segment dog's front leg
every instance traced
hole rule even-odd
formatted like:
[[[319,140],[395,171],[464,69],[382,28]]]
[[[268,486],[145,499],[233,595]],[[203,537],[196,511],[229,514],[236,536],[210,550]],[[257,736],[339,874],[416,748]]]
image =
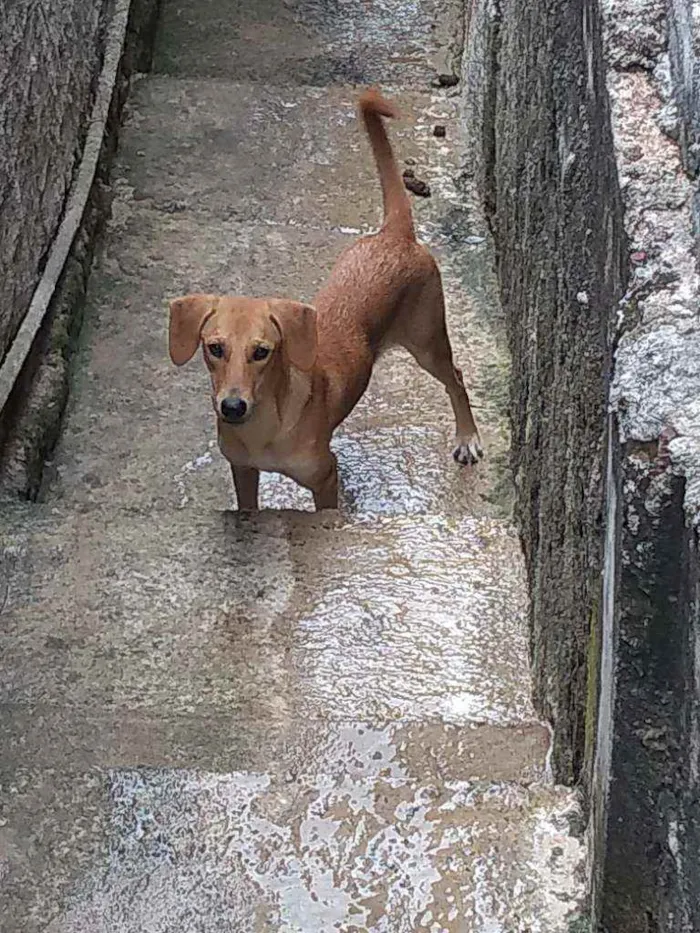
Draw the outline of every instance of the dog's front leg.
[[[337,470],[334,463],[332,473],[321,483],[312,489],[316,510],[333,509],[338,509],[338,483]]]
[[[327,455],[319,465],[317,469],[305,484],[310,488],[313,494],[316,510],[333,509],[338,509],[338,475],[336,458],[329,449]]]
[[[338,477],[336,459],[329,447],[323,448],[316,444],[312,451],[304,452],[303,456],[299,456],[293,464],[288,464],[284,473],[300,485],[312,492],[317,511],[338,508]]]
[[[237,466],[232,464],[231,467],[234,484],[237,496],[238,508],[241,511],[258,511],[258,505],[259,470],[254,468]]]

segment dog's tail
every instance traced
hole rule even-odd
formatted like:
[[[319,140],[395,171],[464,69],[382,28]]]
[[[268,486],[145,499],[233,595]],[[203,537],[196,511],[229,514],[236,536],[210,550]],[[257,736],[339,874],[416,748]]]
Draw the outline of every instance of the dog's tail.
[[[384,220],[383,227],[390,227],[408,237],[414,238],[414,230],[410,202],[381,117],[396,118],[397,112],[393,104],[386,100],[377,89],[368,89],[359,97],[358,109],[367,131],[377,166],[383,194],[384,206]]]

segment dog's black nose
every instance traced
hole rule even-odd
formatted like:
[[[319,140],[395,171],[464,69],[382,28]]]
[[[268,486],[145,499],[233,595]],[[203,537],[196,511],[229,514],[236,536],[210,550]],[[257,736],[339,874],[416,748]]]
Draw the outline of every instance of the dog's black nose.
[[[247,404],[244,400],[237,396],[230,396],[223,399],[221,403],[221,413],[223,418],[228,422],[234,423],[239,422],[244,418],[247,412],[248,408]]]

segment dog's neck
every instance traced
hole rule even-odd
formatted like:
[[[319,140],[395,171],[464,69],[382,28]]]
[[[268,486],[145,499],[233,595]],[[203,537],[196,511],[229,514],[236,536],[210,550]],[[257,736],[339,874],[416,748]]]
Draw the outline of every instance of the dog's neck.
[[[305,373],[290,365],[287,369],[286,388],[278,395],[277,404],[280,430],[285,434],[294,429],[301,419],[312,392],[312,377],[311,373]]]

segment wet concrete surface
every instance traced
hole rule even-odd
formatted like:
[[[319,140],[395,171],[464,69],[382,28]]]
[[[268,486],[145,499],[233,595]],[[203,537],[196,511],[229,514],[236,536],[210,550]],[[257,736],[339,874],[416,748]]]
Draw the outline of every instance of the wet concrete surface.
[[[0,636],[4,672],[0,701],[130,710],[162,708],[184,713],[203,706],[257,719],[320,716],[384,721],[399,717],[465,724],[473,721],[511,724],[534,718],[529,701],[520,562],[516,543],[507,529],[486,521],[425,516],[351,521],[270,513],[257,521],[231,513],[204,513],[135,517],[95,513],[48,517],[46,526],[17,547],[27,555],[10,578],[12,602]],[[508,656],[490,650],[494,641],[510,643]]]
[[[351,88],[265,87],[224,83],[216,80],[151,77],[138,83],[128,107],[128,128],[121,149],[120,164],[135,203],[144,202],[157,209],[190,216],[213,215],[222,219],[286,224],[292,227],[354,229],[377,225],[382,213],[377,178],[366,138],[359,132],[355,109],[357,92]],[[428,87],[422,92],[400,92],[401,118],[392,134],[402,161],[411,160],[415,173],[439,189],[444,174],[457,155],[453,147],[433,136],[435,122],[447,125],[453,138],[458,132],[458,99]],[[416,215],[421,221],[445,210],[445,202],[417,198]]]
[[[192,930],[196,933],[248,930],[472,930],[545,931],[565,928],[568,899],[577,892],[578,879],[570,871],[571,862],[580,859],[580,845],[570,832],[580,818],[574,803],[549,787],[460,781],[418,785],[391,759],[379,773],[346,772],[341,778],[294,773],[277,778],[264,774],[139,769],[95,770],[89,775],[47,780],[26,772],[17,777],[8,811],[16,824],[26,821],[37,829],[36,806],[52,805],[52,818],[42,826],[41,851],[49,886],[58,901],[65,882],[61,830],[81,831],[70,852],[73,870],[99,860],[105,869],[73,878],[74,895],[67,910],[58,913],[35,900],[20,929],[83,933]],[[533,908],[552,926],[531,920]],[[19,869],[16,877],[30,883],[32,875]],[[5,834],[10,846],[27,845]]]
[[[184,137],[170,119],[174,102],[168,85],[157,77],[155,92],[138,91],[124,136],[109,250],[91,290],[92,324],[100,338],[87,344],[79,374],[80,387],[96,404],[73,407],[56,463],[59,483],[53,491],[94,503],[117,496],[120,501],[225,505],[230,502],[229,485],[220,483],[222,462],[211,445],[212,423],[207,375],[198,361],[176,371],[162,351],[167,329],[165,298],[193,290],[289,295],[310,301],[341,250],[361,230],[372,229],[379,215],[379,190],[366,147],[353,117],[354,92],[333,90],[330,104],[317,89],[285,92],[302,100],[305,117],[287,139],[279,128],[258,151],[229,132],[222,164],[207,159],[207,148],[193,135],[195,154],[183,162],[177,153]],[[452,427],[449,404],[442,388],[397,350],[378,367],[368,393],[339,434],[340,466],[360,446],[382,488],[373,498],[375,503],[398,497],[404,504],[442,502],[447,494],[453,508],[488,513],[494,499],[508,496],[503,483],[494,484],[488,468],[473,473],[470,482],[443,454],[450,447]],[[482,221],[468,216],[456,186],[457,151],[432,138],[423,115],[423,124],[405,129],[415,163],[423,166],[436,195],[427,201],[416,199],[415,212],[423,235],[441,260],[454,350],[467,378],[493,471],[504,476],[506,381],[503,340],[494,309],[486,246],[464,243]],[[204,84],[215,96],[200,95],[194,113],[199,124],[230,121],[232,103],[220,84]],[[290,484],[266,483],[265,503],[293,507],[310,501],[308,496],[290,493]],[[419,106],[457,118],[454,102],[409,94],[407,111],[418,118]],[[315,161],[299,160],[299,137],[312,138],[318,125],[329,155]],[[239,118],[256,106],[266,114],[260,126],[268,127],[274,96],[256,102],[252,89],[246,89]],[[280,163],[282,176],[294,169],[297,208],[276,180]],[[406,427],[408,443],[390,443],[398,426]],[[426,473],[420,496],[408,473]],[[345,128],[334,144],[332,130],[338,123]],[[229,220],[229,205],[246,219]],[[427,427],[417,445],[411,437]],[[258,163],[263,182],[250,170]],[[363,439],[341,438],[364,431]],[[343,119],[330,120],[336,106]],[[201,200],[188,193],[198,186]],[[289,213],[297,215],[293,223],[284,222]]]
[[[200,76],[281,86],[292,84],[319,86],[381,83],[385,85],[430,85],[436,74],[457,71],[462,31],[462,4],[456,0],[407,0],[356,0],[260,0],[254,3],[244,0],[172,0],[164,4],[162,26],[155,50],[154,71],[173,76]]]
[[[454,92],[430,87],[437,71],[447,70],[461,41],[459,5],[345,2],[211,3],[165,2],[154,76],[140,79],[122,140],[112,222],[90,289],[88,315],[70,409],[41,503],[5,508],[0,576],[0,707],[4,740],[0,763],[0,929],[5,933],[329,931],[565,933],[580,904],[585,856],[576,793],[548,784],[549,733],[531,709],[522,557],[508,515],[505,347],[483,226],[456,186],[460,144]],[[236,515],[228,470],[216,450],[207,379],[200,361],[176,371],[166,356],[166,298],[191,290],[275,293],[310,299],[348,238],[377,225],[381,197],[367,148],[354,116],[349,61],[361,76],[391,83],[405,118],[395,135],[400,157],[431,184],[433,197],[414,201],[419,229],[442,263],[455,354],[467,377],[488,455],[477,469],[461,470],[450,461],[451,416],[444,392],[400,353],[381,360],[366,396],[335,437],[343,488],[341,512],[313,516],[309,496],[289,481],[265,475],[261,515]],[[444,141],[431,135],[435,121],[448,126]]]

